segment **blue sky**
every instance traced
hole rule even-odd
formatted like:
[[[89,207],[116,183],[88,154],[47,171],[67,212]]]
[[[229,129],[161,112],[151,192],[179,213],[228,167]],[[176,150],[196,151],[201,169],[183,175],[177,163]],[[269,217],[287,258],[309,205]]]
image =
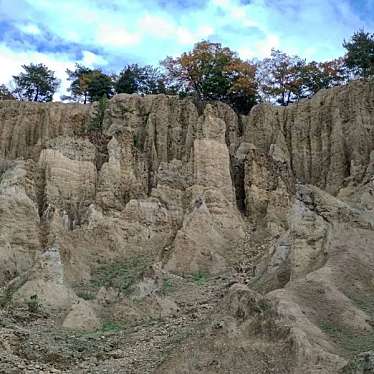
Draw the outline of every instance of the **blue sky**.
[[[8,83],[13,75],[19,72],[22,64],[43,62],[56,71],[56,75],[64,81],[66,68],[72,68],[76,61],[92,67],[98,66],[109,72],[117,72],[127,63],[156,64],[168,55],[177,55],[189,49],[199,40],[206,39],[221,43],[238,52],[243,59],[266,57],[272,48],[277,48],[292,54],[297,54],[308,59],[324,60],[341,56],[344,52],[341,45],[344,38],[349,38],[356,29],[363,28],[374,33],[374,0],[165,0],[0,0],[0,83]],[[60,93],[65,93],[67,83],[63,82]]]

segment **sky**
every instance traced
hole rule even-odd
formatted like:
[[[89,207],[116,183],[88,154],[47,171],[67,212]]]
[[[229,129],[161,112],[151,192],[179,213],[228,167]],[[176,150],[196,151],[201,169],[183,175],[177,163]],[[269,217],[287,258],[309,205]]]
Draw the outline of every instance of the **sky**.
[[[99,67],[108,72],[118,72],[127,64],[135,63],[156,65],[167,56],[176,56],[191,49],[195,43],[203,39],[221,43],[238,52],[242,59],[263,58],[269,55],[273,47],[292,54],[296,54],[308,60],[324,60],[336,58],[344,54],[342,43],[344,39],[349,39],[354,31],[363,28],[367,31],[374,32],[374,0],[160,0],[0,0],[0,82],[11,86],[12,75],[20,73],[22,64],[43,63],[56,72],[56,76],[63,81],[58,95],[66,93],[68,84],[65,71],[77,62],[90,67]]]

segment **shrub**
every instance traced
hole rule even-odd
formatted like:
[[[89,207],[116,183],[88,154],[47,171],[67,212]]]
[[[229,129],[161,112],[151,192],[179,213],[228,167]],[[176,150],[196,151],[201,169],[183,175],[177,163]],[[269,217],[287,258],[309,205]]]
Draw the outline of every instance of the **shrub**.
[[[204,272],[200,271],[199,271],[193,274],[193,282],[198,285],[200,286],[204,285],[207,281],[207,276]]]
[[[40,311],[41,305],[39,302],[38,297],[37,295],[32,295],[29,301],[27,301],[28,311],[31,313],[37,313]]]
[[[95,110],[92,116],[88,125],[87,130],[88,133],[97,132],[101,133],[103,128],[103,124],[106,110],[108,106],[109,99],[104,94],[101,99],[97,102]]]
[[[165,294],[167,294],[173,287],[172,281],[168,278],[163,280],[162,291]]]
[[[122,326],[119,324],[115,322],[111,321],[106,321],[105,323],[104,321],[101,331],[106,332],[116,332],[122,329]]]
[[[128,293],[131,286],[138,281],[149,266],[149,260],[143,257],[134,257],[124,261],[108,263],[99,267],[92,275],[91,284],[96,289],[103,287],[111,287],[117,289],[122,292]]]
[[[83,291],[77,291],[76,294],[79,297],[85,300],[91,300],[95,299],[96,295],[93,293],[89,291],[81,290]]]

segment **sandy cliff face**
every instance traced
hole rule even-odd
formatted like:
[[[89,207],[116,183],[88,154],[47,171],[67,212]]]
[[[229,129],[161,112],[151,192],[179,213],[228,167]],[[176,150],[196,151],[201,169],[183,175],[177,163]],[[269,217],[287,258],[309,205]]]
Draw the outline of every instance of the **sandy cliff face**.
[[[21,305],[36,293],[45,310],[57,311],[59,324],[67,328],[94,330],[108,319],[118,321],[139,321],[159,315],[162,320],[171,316],[190,316],[185,307],[191,302],[186,280],[218,286],[220,295],[208,298],[208,315],[198,309],[189,326],[199,320],[198,338],[185,336],[162,360],[159,356],[151,368],[141,372],[178,373],[338,373],[355,353],[372,349],[374,309],[370,300],[373,291],[374,267],[373,237],[374,216],[374,84],[365,82],[354,82],[348,86],[320,92],[312,99],[284,108],[259,105],[247,116],[238,117],[227,105],[218,103],[199,108],[189,99],[181,100],[175,97],[118,95],[109,102],[103,125],[105,144],[98,147],[82,134],[91,114],[90,106],[71,104],[40,104],[0,101],[0,283],[10,302]],[[107,359],[101,366],[118,372],[128,361]],[[171,295],[165,294],[170,280],[184,286]],[[89,300],[82,300],[83,294],[91,293]],[[197,300],[204,291],[192,293]]]

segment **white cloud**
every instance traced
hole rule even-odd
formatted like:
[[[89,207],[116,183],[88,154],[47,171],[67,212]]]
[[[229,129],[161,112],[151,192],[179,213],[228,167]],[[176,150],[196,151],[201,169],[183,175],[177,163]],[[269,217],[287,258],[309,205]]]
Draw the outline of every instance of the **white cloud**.
[[[254,58],[256,57],[256,53],[254,49],[251,49],[247,47],[243,47],[239,48],[238,52],[241,58],[245,60],[249,60]]]
[[[270,33],[266,38],[256,43],[253,49],[246,47],[239,48],[238,52],[241,58],[246,59],[261,58],[269,57],[273,48],[275,49],[279,47],[280,42],[278,37]]]
[[[100,25],[96,34],[96,42],[100,44],[101,46],[109,48],[116,48],[121,47],[132,46],[138,44],[141,40],[141,35],[138,33],[132,33],[123,27],[118,26],[118,27],[110,25],[102,25],[101,27]]]
[[[178,42],[183,45],[190,45],[195,43],[204,39],[206,39],[214,33],[214,29],[212,27],[208,26],[203,26],[196,30],[197,31],[192,31],[186,28],[181,27],[177,29],[176,33]]]
[[[58,91],[54,96],[54,100],[59,100],[61,95],[66,95],[70,83],[67,80],[66,69],[74,69],[75,61],[71,60],[70,56],[63,54],[46,54],[34,51],[26,51],[22,52],[14,51],[4,44],[0,44],[0,82],[4,83],[11,86],[12,77],[19,74],[22,70],[22,65],[26,65],[32,63],[42,63],[48,66],[48,68],[54,71],[57,78],[61,80],[61,85]],[[83,58],[76,62],[92,67],[99,64],[105,64],[106,62],[103,58],[89,51],[82,51]]]
[[[271,52],[273,48],[275,49],[279,47],[280,42],[279,37],[273,34],[270,34],[263,40],[257,43],[256,46],[257,57],[262,58],[270,56]]]
[[[176,35],[179,43],[181,44],[185,44],[190,45],[188,44],[193,44],[195,41],[196,40],[194,35],[192,32],[185,28],[178,28],[176,31]]]
[[[57,55],[48,55],[33,51],[17,52],[12,50],[3,44],[0,44],[0,66],[2,67],[0,71],[0,82],[10,83],[13,75],[19,74],[22,70],[22,65],[33,63],[42,63],[48,66],[51,70],[55,71],[55,75],[61,80],[61,85],[58,93],[55,94],[55,99],[59,99],[61,94],[65,94],[68,86],[66,71],[67,68],[71,69],[74,68],[74,63],[68,60],[67,56]]]
[[[240,3],[236,0],[211,0],[213,6],[217,7],[225,12],[225,18],[230,19],[235,22],[240,22],[241,25],[245,27],[259,27],[258,23],[250,17],[249,12],[249,7]]]
[[[204,39],[209,37],[214,34],[214,28],[210,26],[206,25],[200,27],[197,32],[197,37],[198,35],[199,39]]]
[[[108,64],[108,62],[101,56],[94,53],[90,51],[85,51],[82,51],[83,57],[81,61],[83,65],[90,67],[99,66],[103,66]]]
[[[167,20],[159,16],[154,16],[147,14],[142,18],[140,19],[139,24],[140,29],[144,32],[161,37],[173,37],[177,27],[173,24]]]
[[[23,32],[27,34],[34,35],[39,35],[42,33],[40,29],[37,25],[30,23],[26,23],[28,24],[20,24],[16,26]]]

